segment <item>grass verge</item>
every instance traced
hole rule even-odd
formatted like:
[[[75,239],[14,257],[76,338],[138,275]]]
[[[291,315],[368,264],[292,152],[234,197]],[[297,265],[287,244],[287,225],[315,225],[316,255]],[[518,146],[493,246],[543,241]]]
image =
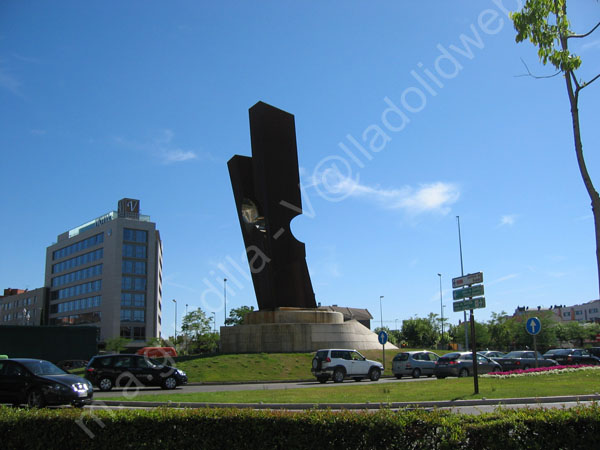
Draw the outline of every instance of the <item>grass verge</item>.
[[[540,375],[535,377],[519,377],[503,379],[479,378],[479,394],[475,396],[473,378],[449,378],[441,380],[435,379],[417,382],[376,383],[363,381],[359,383],[348,382],[332,387],[324,387],[272,390],[234,391],[186,394],[178,394],[138,395],[134,397],[115,397],[108,400],[134,401],[244,403],[362,403],[366,402],[379,403],[422,401],[440,401],[489,398],[540,397],[567,395],[579,395],[600,393],[600,371],[582,371],[573,373]]]

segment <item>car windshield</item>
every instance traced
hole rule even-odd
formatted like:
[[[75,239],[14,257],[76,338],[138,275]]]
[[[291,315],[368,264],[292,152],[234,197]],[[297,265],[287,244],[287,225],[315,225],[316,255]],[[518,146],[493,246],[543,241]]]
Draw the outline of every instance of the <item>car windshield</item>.
[[[450,353],[441,357],[440,359],[445,360],[454,360],[460,357],[461,354],[459,353]]]
[[[512,351],[514,352],[510,352],[503,357],[505,358],[523,358],[525,352],[519,351]]]
[[[38,375],[62,375],[67,373],[55,365],[50,362],[42,360],[33,360],[31,361],[21,361],[22,364],[30,370],[33,374]]]
[[[409,354],[407,353],[400,353],[396,355],[393,360],[396,361],[404,361],[408,360]]]

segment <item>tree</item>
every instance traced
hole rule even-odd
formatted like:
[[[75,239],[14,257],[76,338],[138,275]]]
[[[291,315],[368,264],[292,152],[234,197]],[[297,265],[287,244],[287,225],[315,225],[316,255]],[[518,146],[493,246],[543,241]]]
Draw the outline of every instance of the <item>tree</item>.
[[[600,73],[587,81],[579,81],[574,73],[580,68],[582,62],[580,57],[569,52],[568,44],[571,39],[580,39],[589,36],[600,26],[600,22],[593,27],[589,32],[582,34],[576,34],[571,31],[567,15],[567,0],[527,0],[522,10],[511,15],[517,33],[516,42],[528,40],[538,47],[538,54],[544,66],[548,61],[564,76],[570,105],[575,149],[578,165],[585,187],[590,197],[595,227],[597,269],[598,275],[598,286],[600,292],[600,197],[593,184],[584,159],[579,117],[578,101],[580,92],[599,78]]]
[[[200,307],[197,310],[187,313],[183,318],[181,329],[183,336],[178,336],[178,339],[184,337],[187,352],[192,353],[214,352],[218,347],[218,335],[211,332],[211,328],[212,318],[207,317],[205,312]]]
[[[229,317],[225,321],[225,325],[238,325],[242,324],[245,316],[247,313],[254,311],[254,306],[242,306],[238,308],[234,308],[230,310]]]
[[[110,339],[106,340],[106,349],[110,351],[118,353],[125,349],[127,345],[132,340],[122,337],[115,337]]]
[[[410,347],[425,347],[430,348],[436,345],[439,340],[438,322],[437,315],[431,312],[427,318],[416,318],[403,320],[402,325],[402,335]]]

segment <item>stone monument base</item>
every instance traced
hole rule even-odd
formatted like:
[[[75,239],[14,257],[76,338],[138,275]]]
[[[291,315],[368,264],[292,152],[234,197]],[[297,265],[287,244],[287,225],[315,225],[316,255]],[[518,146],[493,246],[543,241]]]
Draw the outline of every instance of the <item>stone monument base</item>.
[[[377,334],[355,320],[344,322],[342,313],[314,309],[278,308],[274,310],[253,311],[246,316],[242,325],[228,327],[220,326],[221,353],[270,353],[311,352],[324,348],[348,348],[360,350],[381,349]],[[394,345],[387,343],[386,349],[398,349]]]

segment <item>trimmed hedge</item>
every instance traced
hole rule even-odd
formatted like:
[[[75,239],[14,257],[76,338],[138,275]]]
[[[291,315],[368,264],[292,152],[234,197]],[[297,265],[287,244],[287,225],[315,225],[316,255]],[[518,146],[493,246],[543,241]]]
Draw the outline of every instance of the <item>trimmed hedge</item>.
[[[244,409],[188,409],[158,408],[150,410],[90,410],[62,409],[30,410],[0,406],[0,448],[5,449],[130,449],[181,449],[190,448],[213,449],[298,449],[322,448],[359,449],[525,449],[583,449],[596,448],[600,434],[600,406],[594,404],[570,409],[526,409],[512,410],[500,409],[495,412],[478,416],[457,414],[439,411],[414,410],[366,412],[336,412],[317,410],[303,412],[271,411]]]

